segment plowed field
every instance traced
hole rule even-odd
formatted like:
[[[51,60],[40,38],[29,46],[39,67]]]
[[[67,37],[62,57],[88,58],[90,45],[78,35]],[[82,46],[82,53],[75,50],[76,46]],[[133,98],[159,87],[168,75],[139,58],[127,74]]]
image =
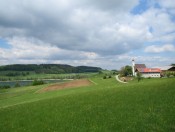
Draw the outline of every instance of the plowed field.
[[[84,86],[88,86],[92,84],[89,80],[85,79],[80,79],[82,80],[76,80],[64,83],[51,85],[45,88],[40,90],[39,92],[43,92],[57,90],[68,88],[72,88]]]

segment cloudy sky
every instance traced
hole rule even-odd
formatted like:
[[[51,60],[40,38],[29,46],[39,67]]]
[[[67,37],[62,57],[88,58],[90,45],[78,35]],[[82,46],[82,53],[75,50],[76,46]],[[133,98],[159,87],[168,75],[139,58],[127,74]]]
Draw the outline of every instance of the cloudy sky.
[[[79,65],[98,66],[107,69],[118,69],[125,65],[130,65],[133,57],[137,63],[144,63],[149,67],[154,67],[168,65],[175,62],[175,0],[48,0],[0,0],[0,65],[13,64],[42,64],[48,63],[61,64]]]

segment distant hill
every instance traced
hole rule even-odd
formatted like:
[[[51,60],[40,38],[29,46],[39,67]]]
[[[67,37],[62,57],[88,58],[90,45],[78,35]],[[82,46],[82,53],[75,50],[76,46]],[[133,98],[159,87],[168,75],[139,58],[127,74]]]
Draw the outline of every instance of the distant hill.
[[[83,66],[79,66],[75,67],[70,65],[62,64],[38,64],[40,65],[34,64],[12,64],[14,65],[10,65],[0,66],[0,71],[33,71],[37,73],[55,74],[70,73],[76,73],[93,72],[97,72],[101,70],[103,70],[99,67]]]

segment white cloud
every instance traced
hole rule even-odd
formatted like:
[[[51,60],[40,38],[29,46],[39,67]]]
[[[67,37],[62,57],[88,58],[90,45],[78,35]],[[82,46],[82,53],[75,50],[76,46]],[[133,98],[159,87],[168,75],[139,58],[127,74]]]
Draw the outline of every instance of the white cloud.
[[[0,60],[6,60],[10,62],[11,63],[18,63],[14,61],[22,60],[26,62],[29,61],[29,63],[32,62],[38,63],[41,62],[41,61],[35,61],[37,60],[41,60],[46,63],[50,62],[54,62],[55,60],[59,61],[64,60],[83,60],[90,59],[92,60],[97,58],[98,56],[98,54],[91,52],[75,51],[65,50],[49,44],[45,44],[41,41],[31,38],[29,40],[26,38],[21,38],[15,37],[13,38],[8,40],[9,45],[10,43],[11,48],[9,49],[0,48],[0,52],[1,56],[0,55]]]
[[[0,1],[0,38],[7,40],[11,44],[12,48],[10,49],[0,49],[1,55],[0,59],[3,64],[7,63],[47,63],[51,62],[56,63],[66,63],[78,65],[78,64],[103,65],[107,65],[103,67],[108,67],[109,64],[113,67],[118,63],[123,64],[128,62],[123,60],[129,60],[130,54],[131,51],[135,52],[136,50],[143,49],[146,43],[153,43],[153,48],[147,52],[149,52],[155,48],[152,52],[156,52],[171,51],[175,41],[175,23],[172,19],[172,14],[168,12],[173,10],[174,6],[171,0],[166,3],[162,0],[158,1],[162,8],[154,8],[153,6],[141,14],[131,14],[130,11],[138,4],[139,0],[130,0],[129,2],[126,0],[94,0],[73,0],[52,0],[48,1],[42,0],[30,0],[32,1],[24,0],[7,0],[3,1]],[[162,47],[158,46],[154,46],[154,42],[167,43],[171,43],[172,47],[168,46]],[[110,62],[106,64],[106,58]],[[146,49],[151,49],[148,46],[145,50],[147,53]]]
[[[165,0],[167,1],[163,0],[157,0],[161,3],[159,4],[163,6],[163,7],[170,8],[175,8],[175,5],[173,0]]]
[[[175,30],[175,24],[171,20],[169,15],[164,11],[160,9],[154,9],[152,8],[142,14],[138,15],[129,14],[131,9],[138,4],[138,0],[133,0],[129,2],[125,1],[120,1],[110,0],[110,2],[105,0],[101,1],[100,0],[94,1],[85,1],[83,2],[79,0],[72,1],[68,0],[62,1],[64,0],[55,1],[57,0],[46,1],[42,0],[32,1],[26,1],[14,0],[11,4],[8,0],[0,3],[0,37],[7,38],[17,36],[17,37],[34,38],[41,41],[46,44],[51,44],[59,48],[67,50],[76,50],[88,52],[94,52],[98,54],[104,55],[117,54],[122,54],[131,51],[131,50],[141,48],[146,41],[156,41],[161,38],[164,38],[165,34],[171,32]],[[4,9],[9,5],[9,10]],[[153,32],[150,31],[150,26],[153,30]]]
[[[145,52],[159,53],[162,52],[170,52],[175,51],[175,46],[171,44],[166,44],[162,46],[160,46],[152,45],[145,48]]]

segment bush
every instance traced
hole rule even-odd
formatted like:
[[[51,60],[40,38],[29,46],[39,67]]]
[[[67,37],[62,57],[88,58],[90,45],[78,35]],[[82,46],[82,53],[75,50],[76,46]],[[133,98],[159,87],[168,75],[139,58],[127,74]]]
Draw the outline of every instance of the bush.
[[[109,74],[109,78],[112,78],[111,74],[110,76]]]
[[[104,76],[103,75],[103,79],[106,79],[108,77]]]
[[[167,74],[166,72],[166,76],[169,78],[171,74],[169,71]]]
[[[39,85],[43,85],[44,83],[44,81],[42,80],[37,80],[35,79],[32,84],[34,86]]]
[[[0,86],[1,89],[5,89],[12,88],[8,85],[3,85],[5,86]]]
[[[141,73],[137,72],[137,76],[138,82],[142,79],[142,77]]]

